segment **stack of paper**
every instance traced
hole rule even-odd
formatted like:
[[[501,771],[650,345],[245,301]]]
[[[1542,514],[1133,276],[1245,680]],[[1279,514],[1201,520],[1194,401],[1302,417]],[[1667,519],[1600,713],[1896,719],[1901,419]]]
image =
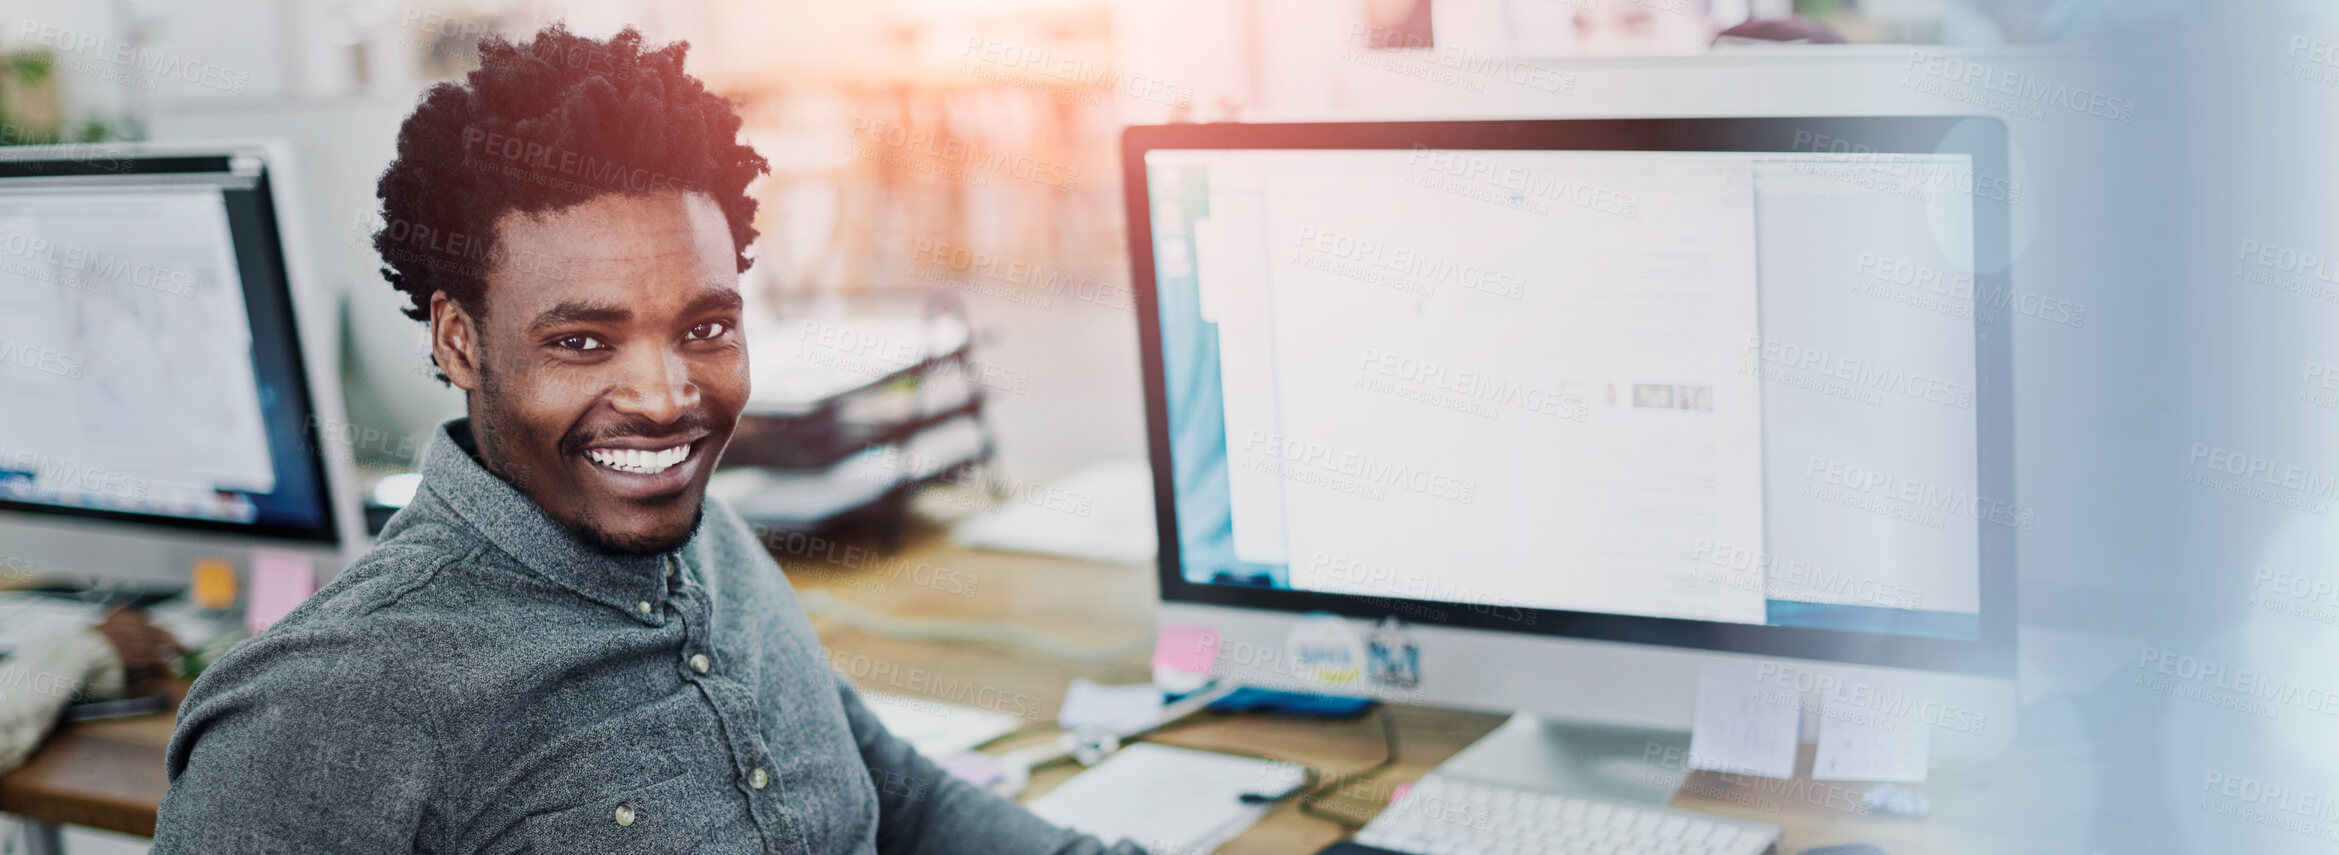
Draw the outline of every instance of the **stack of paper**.
[[[1152,684],[1106,686],[1084,678],[1075,678],[1070,684],[1066,697],[1057,716],[1058,725],[1068,731],[1102,731],[1117,734],[1127,734],[1156,724],[1162,713],[1164,693]]]
[[[1257,822],[1274,804],[1245,804],[1241,797],[1254,792],[1278,797],[1303,783],[1304,771],[1297,765],[1139,742],[1128,746],[1028,805],[1040,817],[1109,841],[1129,840],[1157,855],[1196,855],[1211,852]]]
[[[1034,492],[957,525],[954,536],[959,545],[996,551],[1064,556],[1095,561],[1136,564],[1154,560],[1158,534],[1152,501],[1153,480],[1149,462],[1141,460],[1112,460],[1086,466]]]
[[[103,606],[69,599],[29,593],[0,594],[0,654],[41,644],[94,626],[103,616]]]
[[[862,704],[872,712],[892,735],[910,743],[922,754],[938,762],[1015,730],[1024,722],[1012,715],[955,704],[914,697],[868,692],[860,692]]]

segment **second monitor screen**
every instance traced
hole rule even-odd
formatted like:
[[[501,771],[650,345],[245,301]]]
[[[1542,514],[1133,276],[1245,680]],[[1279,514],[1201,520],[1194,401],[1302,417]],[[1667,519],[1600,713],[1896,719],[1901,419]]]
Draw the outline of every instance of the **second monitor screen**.
[[[1972,165],[1965,155],[1832,155],[1728,152],[1466,151],[1419,149],[1376,151],[1153,151],[1147,166],[1182,563],[1186,579],[1423,601],[1959,637],[1979,634],[1979,525],[1999,511],[1977,493],[1974,320]]]

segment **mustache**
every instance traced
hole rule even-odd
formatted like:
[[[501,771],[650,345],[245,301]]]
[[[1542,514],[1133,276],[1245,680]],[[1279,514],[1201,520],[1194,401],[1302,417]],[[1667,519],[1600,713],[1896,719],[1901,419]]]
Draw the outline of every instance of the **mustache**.
[[[655,438],[709,432],[709,419],[701,410],[691,410],[669,424],[662,425],[646,417],[629,414],[589,428],[581,427],[565,437],[561,443],[564,453],[578,454],[595,444],[614,439],[634,437]]]

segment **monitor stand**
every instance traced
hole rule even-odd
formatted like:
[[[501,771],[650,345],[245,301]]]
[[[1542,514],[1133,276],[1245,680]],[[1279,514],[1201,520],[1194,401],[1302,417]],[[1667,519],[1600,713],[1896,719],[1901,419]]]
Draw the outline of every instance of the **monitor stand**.
[[[1540,791],[1660,806],[1668,802],[1687,778],[1685,759],[1690,735],[1683,731],[1551,721],[1524,711],[1515,713],[1507,722],[1437,767],[1435,771],[1443,775]]]

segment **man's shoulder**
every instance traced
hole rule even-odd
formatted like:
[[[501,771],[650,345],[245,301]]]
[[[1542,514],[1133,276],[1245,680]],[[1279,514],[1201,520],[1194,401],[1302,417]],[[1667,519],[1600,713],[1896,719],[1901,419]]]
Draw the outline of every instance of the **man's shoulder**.
[[[460,641],[480,631],[476,624],[494,610],[482,608],[479,565],[493,560],[481,542],[427,526],[410,528],[376,546],[273,626],[236,646],[209,667],[190,695],[191,702],[255,691],[277,700],[295,700],[314,694],[317,701],[349,701],[351,694],[325,687],[370,683],[404,675],[395,684],[419,689],[460,685],[424,677],[423,671],[461,667],[472,647]]]
[[[319,750],[318,729],[326,723],[344,732],[366,734],[412,746],[434,743],[445,712],[462,692],[445,677],[464,666],[421,620],[396,610],[372,607],[396,599],[380,590],[392,584],[386,580],[365,580],[344,576],[276,625],[236,645],[204,669],[181,705],[168,755],[167,773],[174,778],[185,768],[198,742],[214,746],[219,755],[253,763],[282,752]]]
[[[414,594],[442,581],[443,570],[475,559],[484,548],[481,542],[461,537],[448,526],[434,525],[408,528],[397,536],[377,544],[302,605],[307,614],[288,616],[288,625],[298,625],[321,619],[349,619],[414,601]]]
[[[529,571],[519,561],[454,522],[435,522],[401,527],[395,535],[380,542],[271,629],[269,633],[389,631],[401,638],[420,641],[507,619],[527,619],[513,613],[544,605],[552,583]],[[419,632],[401,631],[413,624]]]
[[[465,556],[410,543],[390,543],[374,549],[265,631],[238,644],[208,668],[195,688],[198,697],[212,691],[263,686],[297,687],[364,677],[395,663],[420,663],[437,659],[434,641],[444,628],[442,618],[417,592],[426,590],[450,566],[460,563]]]

